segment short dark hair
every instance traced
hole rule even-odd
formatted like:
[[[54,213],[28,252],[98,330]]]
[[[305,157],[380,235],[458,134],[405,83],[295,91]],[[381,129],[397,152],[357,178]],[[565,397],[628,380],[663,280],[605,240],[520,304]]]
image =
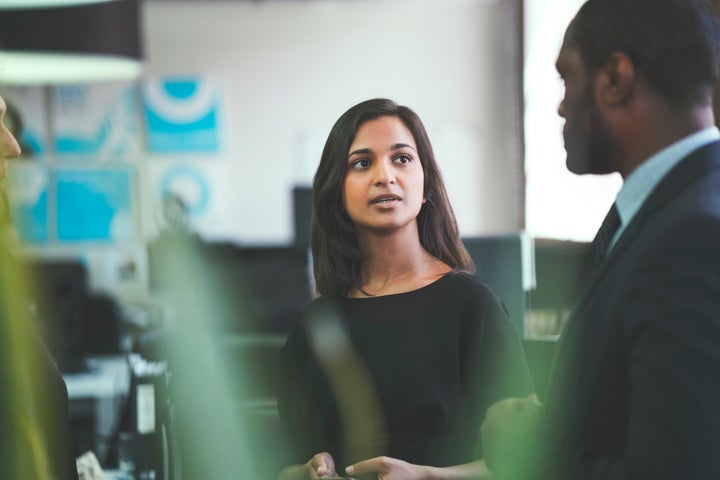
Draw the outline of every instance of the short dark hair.
[[[613,52],[626,53],[653,88],[671,103],[683,107],[706,103],[711,99],[712,90],[718,77],[720,53],[720,30],[715,12],[706,0],[588,0],[580,9],[567,31],[565,43],[579,48],[585,66],[591,72],[605,64]]]
[[[458,227],[428,135],[421,121],[415,112],[388,99],[377,98],[362,102],[350,108],[338,119],[332,128],[323,150],[319,166],[313,180],[313,214],[311,226],[311,245],[317,293],[327,297],[344,297],[355,288],[360,288],[360,251],[353,223],[343,208],[343,188],[348,166],[347,157],[358,128],[365,122],[379,117],[388,116],[399,118],[413,135],[424,174],[424,194],[427,199],[417,217],[420,242],[429,253],[456,270],[474,272],[474,265],[460,238]]]

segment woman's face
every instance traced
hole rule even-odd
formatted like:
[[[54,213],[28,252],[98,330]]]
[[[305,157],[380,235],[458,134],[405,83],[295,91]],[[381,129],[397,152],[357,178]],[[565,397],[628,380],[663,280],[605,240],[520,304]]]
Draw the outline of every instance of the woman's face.
[[[347,159],[348,165],[343,188],[343,202],[345,210],[358,229],[364,229],[382,232],[387,232],[410,226],[417,229],[416,218],[424,202],[424,173],[413,136],[400,118],[392,116],[383,116],[363,123],[358,129],[349,149]]]
[[[4,182],[8,174],[8,160],[10,159],[17,158],[21,152],[18,142],[8,128],[6,127],[4,118],[6,110],[6,105],[4,99],[0,96],[0,193],[5,189]]]

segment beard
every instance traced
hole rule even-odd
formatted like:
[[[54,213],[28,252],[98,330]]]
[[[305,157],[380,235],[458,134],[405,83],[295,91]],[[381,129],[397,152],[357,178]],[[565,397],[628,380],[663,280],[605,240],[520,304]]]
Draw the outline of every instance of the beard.
[[[580,175],[585,174],[603,174],[614,173],[617,169],[613,166],[614,148],[611,136],[604,120],[595,106],[589,85],[576,106],[574,115],[566,121],[563,132],[566,154],[566,166],[570,172]]]

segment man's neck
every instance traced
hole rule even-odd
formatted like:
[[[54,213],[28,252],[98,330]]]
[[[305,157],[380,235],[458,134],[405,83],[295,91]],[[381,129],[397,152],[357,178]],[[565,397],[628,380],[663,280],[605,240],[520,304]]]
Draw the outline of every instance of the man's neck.
[[[678,141],[694,133],[712,126],[714,122],[712,107],[708,104],[694,107],[680,111],[675,111],[666,106],[662,106],[649,112],[645,120],[642,124],[644,127],[636,131],[635,138],[628,139],[626,145],[626,155],[619,167],[619,172],[625,180],[638,166],[657,153]]]

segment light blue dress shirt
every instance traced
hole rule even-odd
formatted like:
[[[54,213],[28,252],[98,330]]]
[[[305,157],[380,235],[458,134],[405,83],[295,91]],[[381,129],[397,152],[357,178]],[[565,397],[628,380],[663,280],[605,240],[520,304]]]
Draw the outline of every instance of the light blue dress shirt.
[[[673,167],[695,150],[720,138],[720,131],[717,127],[713,126],[694,133],[674,143],[653,155],[635,169],[625,180],[616,198],[615,204],[619,213],[621,224],[611,242],[612,247],[654,189]]]

